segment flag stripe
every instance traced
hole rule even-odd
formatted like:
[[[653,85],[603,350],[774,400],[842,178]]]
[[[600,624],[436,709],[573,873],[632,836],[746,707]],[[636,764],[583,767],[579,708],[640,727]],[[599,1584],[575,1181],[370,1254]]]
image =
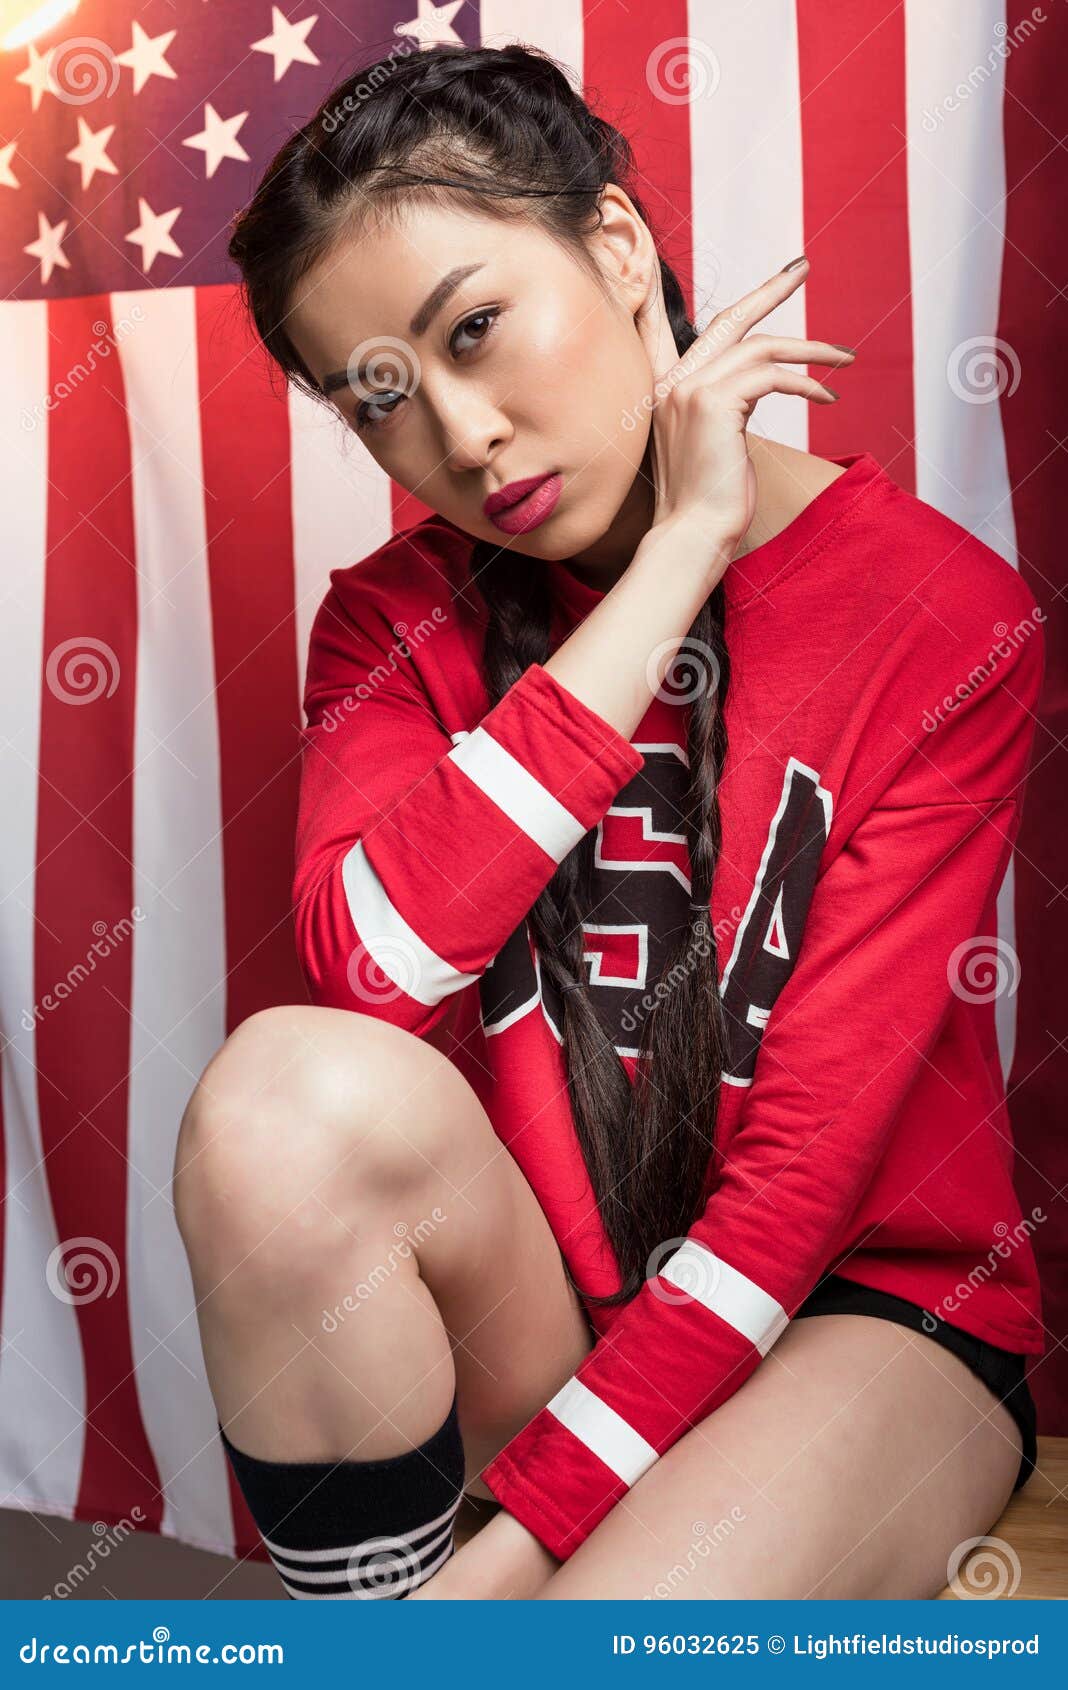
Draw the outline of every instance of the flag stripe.
[[[1064,201],[1064,64],[1068,55],[1068,17],[1063,8],[1042,8],[1046,20],[1031,34],[1033,6],[1012,0],[1005,11],[1013,48],[1005,62],[1006,230],[998,334],[1020,360],[1021,380],[1000,398],[1020,571],[1046,615],[1047,669],[1043,707],[1015,856],[1017,941],[1021,970],[1015,1059],[1010,1084],[1017,1185],[1025,1213],[1039,1205],[1050,1218],[1033,1236],[1043,1287],[1044,1318],[1051,1335],[1068,1333],[1068,1254],[1063,1204],[1055,1207],[1051,1194],[1068,1186],[1068,1137],[1056,1128],[1068,1090],[1068,1047],[1065,1042],[1063,960],[1068,951],[1068,900],[1064,896],[1064,841],[1068,834],[1068,781],[1065,777],[1066,708],[1063,653],[1068,647],[1068,573],[1063,536],[1064,426],[1054,397],[1068,391],[1068,328],[1064,278],[1068,271],[1068,224],[1056,207]],[[1068,1347],[1053,1342],[1030,1376],[1041,1432],[1068,1435]]]
[[[1015,534],[1003,430],[993,371],[1006,360],[995,346],[1004,239],[1005,172],[1002,122],[1004,61],[988,55],[1005,21],[1003,0],[982,0],[962,17],[933,11],[919,0],[906,0],[909,234],[913,287],[913,361],[916,428],[916,490],[920,496],[975,533],[1016,568]],[[1006,1077],[1012,1066],[1017,996],[1003,992],[995,1000],[995,1022]],[[1014,948],[1014,860],[1009,860],[998,900],[998,938]],[[961,62],[985,67],[969,97],[945,99],[959,81]]]
[[[138,661],[134,753],[134,852],[133,1009],[130,1042],[129,1206],[127,1219],[130,1303],[139,1400],[164,1487],[161,1531],[177,1537],[185,1520],[196,1520],[200,1543],[233,1553],[233,1524],[224,1474],[225,1462],[204,1368],[187,1256],[173,1218],[171,1189],[175,1130],[206,1061],[224,1040],[226,970],[218,738],[210,644],[175,638],[175,630],[210,627],[196,367],[191,357],[175,362],[172,348],[196,344],[196,308],[193,290],[178,288],[112,296],[115,322],[131,324],[119,347],[129,416],[136,557]]]
[[[49,382],[49,307],[43,302],[0,303],[0,363],[5,373],[5,404],[0,410],[2,457],[19,495],[7,500],[3,625],[7,636],[0,676],[4,729],[5,821],[0,833],[0,943],[0,1024],[3,1030],[4,1232],[0,1365],[0,1507],[42,1508],[73,1519],[78,1502],[84,1440],[85,1376],[75,1307],[52,1294],[45,1269],[58,1243],[57,1222],[45,1169],[39,1092],[49,1089],[47,1080],[38,1081],[38,1027],[58,1011],[39,1007],[34,975],[39,750],[41,729],[50,416],[42,404]]]
[[[802,126],[805,240],[811,268],[806,284],[808,335],[859,348],[861,356],[843,379],[841,404],[810,406],[809,449],[823,456],[844,455],[861,442],[905,489],[914,488],[911,299],[908,255],[904,25],[903,0],[880,7],[876,16],[865,0],[843,0],[831,9],[816,0],[797,0]],[[820,380],[829,373],[825,366],[811,369]]]
[[[299,773],[299,702],[295,653],[289,413],[271,392],[263,352],[251,342],[243,316],[233,310],[232,288],[197,289],[197,369],[201,403],[201,444],[215,704],[219,750],[226,965],[223,1022],[227,1034],[263,1006],[307,1000],[297,961],[291,912],[293,828]],[[256,1544],[258,1534],[228,1462],[227,1475],[238,1545]],[[249,430],[254,430],[255,452],[236,449]]]
[[[137,671],[135,543],[130,482],[130,444],[120,364],[111,356],[93,364],[79,381],[70,380],[92,340],[114,333],[107,295],[56,301],[49,309],[49,387],[70,389],[50,413],[48,560],[45,588],[34,982],[38,1000],[76,969],[82,971],[60,1014],[41,1020],[37,1046],[41,1123],[49,1186],[76,1307],[86,1378],[84,1453],[77,1505],[79,1518],[96,1518],[101,1508],[141,1509],[145,1525],[158,1530],[161,1514],[159,1476],[140,1414],[131,1347],[126,1213],[129,1196],[127,1152],[132,946],[112,939],[131,918],[133,899],[132,774],[133,722]],[[98,965],[92,946],[103,939],[110,952]]]
[[[699,328],[804,251],[800,91],[798,79],[797,28],[794,0],[764,0],[760,6],[722,7],[717,0],[691,0],[690,19],[707,72],[706,86],[689,105],[693,151],[692,184],[695,294]],[[805,450],[808,446],[810,402],[795,396],[772,394],[760,400],[749,426],[750,431]],[[796,290],[761,322],[761,333],[805,336],[807,285]]]

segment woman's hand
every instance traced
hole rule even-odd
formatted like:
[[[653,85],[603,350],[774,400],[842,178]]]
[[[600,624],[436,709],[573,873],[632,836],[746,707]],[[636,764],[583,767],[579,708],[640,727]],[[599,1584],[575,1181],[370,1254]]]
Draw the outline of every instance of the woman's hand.
[[[407,1599],[528,1599],[534,1596],[558,1568],[561,1563],[511,1514],[503,1507],[479,1532],[453,1554],[440,1570],[423,1585],[411,1592]]]
[[[663,302],[659,267],[655,267],[646,300],[635,319],[653,368],[652,470],[656,492],[653,525],[680,523],[710,537],[710,550],[724,553],[723,569],[752,521],[756,498],[755,474],[748,452],[746,426],[758,399],[774,391],[832,404],[838,395],[805,372],[787,367],[793,363],[850,364],[856,352],[822,341],[750,333],[751,329],[800,286],[808,273],[808,260],[778,273],[714,318],[680,359]]]

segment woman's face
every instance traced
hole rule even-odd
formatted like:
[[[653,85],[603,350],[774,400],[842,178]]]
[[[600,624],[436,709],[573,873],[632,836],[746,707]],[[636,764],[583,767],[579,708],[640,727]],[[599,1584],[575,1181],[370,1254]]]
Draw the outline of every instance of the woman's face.
[[[379,465],[398,483],[469,534],[541,559],[575,559],[594,576],[624,569],[652,518],[653,486],[643,469],[650,426],[646,404],[653,374],[633,317],[643,302],[657,260],[648,231],[623,191],[609,184],[602,201],[604,226],[589,243],[607,279],[605,288],[574,256],[530,221],[501,222],[451,209],[410,204],[399,215],[339,244],[302,281],[292,300],[287,329],[301,358]],[[517,533],[498,528],[483,509],[487,496],[515,481],[555,474],[560,477],[558,501],[546,519]]]

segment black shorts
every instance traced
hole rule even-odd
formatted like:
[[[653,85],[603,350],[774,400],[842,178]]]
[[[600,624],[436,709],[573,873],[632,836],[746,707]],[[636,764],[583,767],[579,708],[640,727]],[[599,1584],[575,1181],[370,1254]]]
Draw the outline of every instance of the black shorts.
[[[837,1274],[828,1275],[795,1311],[794,1319],[809,1315],[840,1313],[862,1314],[889,1319],[925,1335],[958,1355],[1006,1406],[1021,1430],[1023,1449],[1014,1491],[1022,1488],[1034,1470],[1037,1454],[1036,1407],[1025,1377],[1027,1357],[993,1345],[945,1321],[912,1302],[892,1294],[870,1288]]]

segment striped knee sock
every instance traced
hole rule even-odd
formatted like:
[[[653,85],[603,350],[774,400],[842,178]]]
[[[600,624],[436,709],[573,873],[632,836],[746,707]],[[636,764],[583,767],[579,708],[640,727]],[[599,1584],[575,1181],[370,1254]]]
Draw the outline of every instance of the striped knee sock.
[[[295,1599],[351,1599],[402,1598],[433,1575],[454,1552],[453,1528],[464,1485],[464,1454],[455,1398],[443,1425],[421,1445],[396,1456],[377,1460],[297,1463],[266,1461],[235,1448],[218,1422],[220,1436],[242,1492],[288,1595]]]

